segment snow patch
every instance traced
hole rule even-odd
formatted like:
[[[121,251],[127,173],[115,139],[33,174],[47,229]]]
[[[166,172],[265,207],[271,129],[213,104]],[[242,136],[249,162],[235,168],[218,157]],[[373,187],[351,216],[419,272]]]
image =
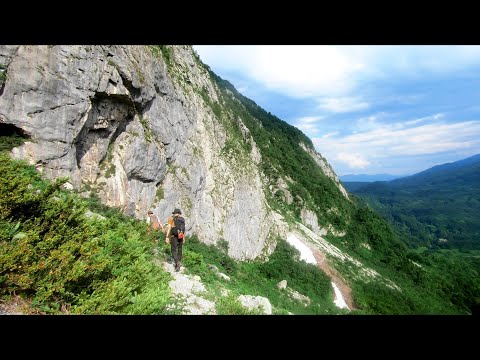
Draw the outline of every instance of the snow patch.
[[[287,242],[291,245],[293,246],[300,251],[301,255],[300,254],[300,259],[303,260],[308,263],[316,265],[317,263],[312,251],[295,236],[294,234],[290,233],[287,237]]]
[[[344,308],[349,309],[349,308],[344,299],[343,296],[340,291],[336,284],[333,281],[331,282],[335,293],[335,298],[334,302],[336,306],[340,308]]]

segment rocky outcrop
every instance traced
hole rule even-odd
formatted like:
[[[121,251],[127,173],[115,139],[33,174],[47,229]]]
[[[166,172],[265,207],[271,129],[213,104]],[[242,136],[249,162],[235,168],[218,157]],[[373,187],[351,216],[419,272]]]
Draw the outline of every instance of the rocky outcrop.
[[[288,296],[292,299],[299,302],[305,306],[306,307],[311,304],[311,299],[307,296],[301,294],[295,290],[290,288],[286,288]]]
[[[242,295],[238,297],[238,299],[242,305],[248,309],[252,309],[261,311],[263,314],[270,315],[272,314],[272,307],[270,302],[267,298],[260,296]]]
[[[252,222],[274,224],[262,189],[261,176],[257,166],[261,156],[245,126],[241,127],[244,131],[244,137],[253,143],[249,161],[242,170],[232,160],[220,153],[230,135],[199,93],[204,90],[211,102],[218,102],[217,89],[209,74],[198,62],[190,47],[172,47],[168,50],[175,59],[174,65],[167,65],[159,49],[145,46],[0,46],[0,61],[8,75],[0,99],[0,122],[14,125],[30,136],[31,140],[12,151],[14,157],[26,159],[33,164],[49,178],[69,176],[69,186],[87,194],[95,191],[107,205],[119,207],[127,214],[142,218],[149,208],[165,220],[176,206],[181,208],[187,220],[187,231],[196,233],[204,242],[213,243],[224,237],[229,243],[229,255],[237,259],[256,258],[262,251],[272,227],[251,226]]]
[[[327,234],[327,230],[322,228],[318,225],[318,218],[316,214],[312,211],[307,209],[302,209],[301,213],[301,217],[302,221],[306,226],[310,227],[312,231],[321,236],[323,236]]]
[[[349,199],[348,194],[330,165],[319,153],[309,148],[302,143],[299,143],[300,147],[310,155],[319,166],[322,170],[324,174],[333,180],[345,198]]]
[[[277,285],[278,288],[281,289],[286,289],[287,287],[287,280],[284,280],[280,281]]]
[[[231,280],[229,276],[219,271],[219,270],[216,266],[212,264],[208,264],[208,268],[213,271],[216,276],[224,280],[229,281]]]
[[[152,209],[164,222],[175,207],[180,207],[186,219],[187,233],[195,233],[202,241],[212,244],[224,238],[229,244],[228,254],[235,259],[249,259],[269,255],[274,249],[276,235],[285,234],[287,226],[280,215],[270,208],[266,200],[263,176],[259,165],[262,158],[257,146],[242,118],[223,109],[219,90],[211,75],[189,46],[152,47],[148,46],[13,46],[0,45],[0,62],[4,80],[0,93],[0,124],[11,124],[31,139],[12,151],[14,157],[27,160],[48,178],[69,177],[68,187],[87,195],[95,192],[107,205],[117,207],[129,215],[145,218],[147,209]],[[249,146],[232,154],[225,150],[236,141]],[[287,204],[293,200],[284,183],[280,182]],[[232,125],[238,127],[240,139],[231,131]]]
[[[215,303],[202,297],[207,295],[207,291],[199,276],[198,275],[192,276],[184,274],[183,267],[181,272],[176,272],[173,265],[165,262],[162,265],[164,269],[172,275],[173,279],[169,282],[169,286],[176,300],[177,304],[172,304],[169,308],[170,310],[174,310],[178,307],[182,314],[187,315],[215,315],[216,313]]]

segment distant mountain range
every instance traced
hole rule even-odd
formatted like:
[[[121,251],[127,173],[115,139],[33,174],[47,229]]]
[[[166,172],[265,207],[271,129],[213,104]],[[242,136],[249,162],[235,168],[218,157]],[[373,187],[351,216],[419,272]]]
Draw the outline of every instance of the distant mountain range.
[[[469,249],[473,248],[480,249],[480,187],[480,154],[459,161],[439,165],[413,175],[389,181],[379,181],[370,183],[352,182],[343,182],[347,189],[360,197],[391,222],[401,238],[411,245],[422,245]]]
[[[344,182],[367,182],[384,181],[388,181],[396,179],[401,177],[400,175],[382,174],[348,174],[346,175],[340,176],[341,181]]]

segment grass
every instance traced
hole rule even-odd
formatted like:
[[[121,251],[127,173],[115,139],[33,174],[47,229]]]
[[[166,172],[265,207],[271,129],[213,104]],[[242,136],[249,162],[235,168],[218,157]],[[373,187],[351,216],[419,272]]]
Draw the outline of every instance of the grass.
[[[238,262],[232,259],[227,255],[226,242],[220,242],[218,246],[202,244],[194,235],[187,239],[184,249],[184,264],[188,272],[193,275],[199,275],[209,292],[217,294],[217,312],[225,314],[241,314],[245,311],[236,299],[241,295],[263,296],[268,298],[272,305],[274,314],[286,314],[290,312],[296,314],[329,314],[342,313],[333,305],[332,290],[329,278],[318,268],[300,261],[298,251],[283,240],[278,239],[278,245],[268,262],[253,261],[249,262]],[[277,282],[286,279],[290,288],[308,296],[312,300],[311,305],[306,306],[288,296],[287,291],[278,289]],[[220,278],[207,266],[210,264],[215,265],[222,272],[229,276],[231,280],[227,281]],[[220,296],[222,289],[229,290],[229,296]]]

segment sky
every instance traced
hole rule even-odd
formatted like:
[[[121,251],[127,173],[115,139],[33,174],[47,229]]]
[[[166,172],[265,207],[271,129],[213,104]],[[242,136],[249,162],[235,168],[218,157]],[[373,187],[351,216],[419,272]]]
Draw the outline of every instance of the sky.
[[[232,83],[240,93],[256,102],[261,107],[303,131],[312,141],[317,151],[325,157],[339,176],[350,174],[377,174],[410,175],[440,164],[459,160],[480,153],[480,46],[308,46],[302,45],[276,46],[248,46],[244,45],[226,46],[201,45],[193,47],[201,58],[216,74]]]

